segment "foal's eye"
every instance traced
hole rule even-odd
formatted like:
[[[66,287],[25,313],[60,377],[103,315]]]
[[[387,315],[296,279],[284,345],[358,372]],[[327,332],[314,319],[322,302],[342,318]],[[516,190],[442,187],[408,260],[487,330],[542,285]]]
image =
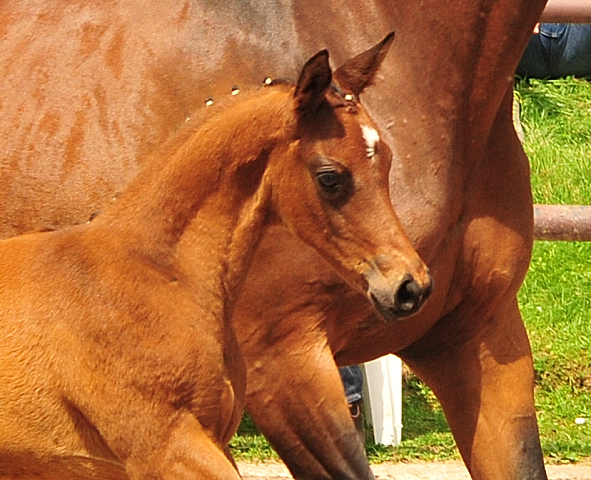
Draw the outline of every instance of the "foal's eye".
[[[316,176],[318,182],[324,192],[330,194],[334,194],[338,192],[342,185],[342,175],[335,171],[320,171]]]
[[[325,159],[321,159],[314,167],[314,174],[321,198],[328,204],[336,208],[340,207],[347,203],[352,196],[354,191],[354,184],[351,172],[345,167],[334,161],[329,161]],[[319,167],[318,163],[321,163]]]

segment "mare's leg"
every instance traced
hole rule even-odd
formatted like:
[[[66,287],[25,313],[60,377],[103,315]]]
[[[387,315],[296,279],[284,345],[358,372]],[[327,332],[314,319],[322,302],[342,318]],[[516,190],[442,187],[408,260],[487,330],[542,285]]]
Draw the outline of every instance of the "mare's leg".
[[[283,345],[275,354],[282,359],[279,366],[273,354],[260,360],[256,369],[249,370],[247,402],[247,411],[251,414],[257,425],[278,452],[296,479],[346,479],[369,480],[374,478],[369,468],[363,444],[352,420],[343,389],[343,385],[331,352],[326,343],[316,341],[309,343],[310,347],[303,347],[306,343],[291,347]]]
[[[318,259],[317,255],[281,227],[272,227],[262,240],[236,306],[233,319],[236,333],[248,366],[247,397],[247,410],[297,479],[345,479],[368,480],[373,479],[365,454],[364,446],[359,438],[349,411],[340,377],[327,339],[325,306],[334,304],[334,296],[343,289],[349,292],[331,268]],[[346,309],[354,318],[360,302],[338,302],[338,308]],[[337,314],[334,328],[338,330],[348,328]],[[364,311],[369,307],[361,301],[361,307]]]
[[[530,347],[516,301],[512,300],[509,305],[498,311],[486,322],[466,321],[460,322],[451,316],[442,320],[426,338],[401,353],[402,357],[433,390],[440,401],[458,446],[472,477],[476,480],[541,480],[546,479],[538,433],[533,394],[534,380]],[[478,332],[471,331],[463,342],[445,341],[443,339],[461,339],[464,326],[471,328],[478,324]]]

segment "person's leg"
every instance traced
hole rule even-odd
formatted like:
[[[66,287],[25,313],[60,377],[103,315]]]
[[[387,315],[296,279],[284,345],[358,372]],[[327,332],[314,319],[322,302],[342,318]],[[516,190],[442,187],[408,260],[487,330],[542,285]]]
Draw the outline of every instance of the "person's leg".
[[[549,38],[544,34],[541,33],[537,34],[533,34],[526,48],[515,73],[520,77],[539,78],[548,78],[551,74],[551,62],[549,46]],[[541,24],[540,29],[545,28],[546,24]]]
[[[591,77],[591,24],[541,24],[539,28],[539,34],[534,34],[529,42],[518,66],[516,74],[521,77],[540,78],[557,78],[572,75],[580,77]]]
[[[363,442],[365,442],[365,433],[363,405],[363,384],[364,380],[363,376],[363,372],[357,364],[352,366],[340,367],[339,370],[345,393],[352,417],[356,428]]]
[[[571,75],[579,77],[587,77],[591,76],[591,24],[568,24],[562,36],[554,40],[552,55],[552,77],[563,77]]]

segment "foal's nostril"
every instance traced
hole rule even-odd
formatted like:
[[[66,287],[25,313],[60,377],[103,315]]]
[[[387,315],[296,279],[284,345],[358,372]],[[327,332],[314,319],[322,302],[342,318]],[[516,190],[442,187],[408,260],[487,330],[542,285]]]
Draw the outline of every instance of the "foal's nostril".
[[[380,314],[388,321],[408,317],[416,313],[431,293],[433,286],[432,278],[428,276],[427,281],[422,284],[416,281],[412,275],[407,274],[402,280],[394,293],[386,288],[377,288],[373,286],[368,290],[369,297],[373,305]]]
[[[396,294],[396,302],[399,308],[403,311],[410,311],[415,309],[419,306],[421,298],[421,286],[411,277],[402,282]]]

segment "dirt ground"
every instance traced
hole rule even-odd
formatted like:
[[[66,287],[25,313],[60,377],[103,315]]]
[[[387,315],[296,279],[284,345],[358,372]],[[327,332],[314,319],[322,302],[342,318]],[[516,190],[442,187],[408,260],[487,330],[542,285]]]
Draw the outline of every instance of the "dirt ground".
[[[409,464],[397,463],[387,463],[371,466],[377,480],[470,480],[470,476],[462,462],[426,462]],[[238,467],[245,480],[282,480],[292,478],[283,464],[277,463],[251,463],[239,462]],[[547,465],[548,480],[591,480],[591,463],[582,465]]]

